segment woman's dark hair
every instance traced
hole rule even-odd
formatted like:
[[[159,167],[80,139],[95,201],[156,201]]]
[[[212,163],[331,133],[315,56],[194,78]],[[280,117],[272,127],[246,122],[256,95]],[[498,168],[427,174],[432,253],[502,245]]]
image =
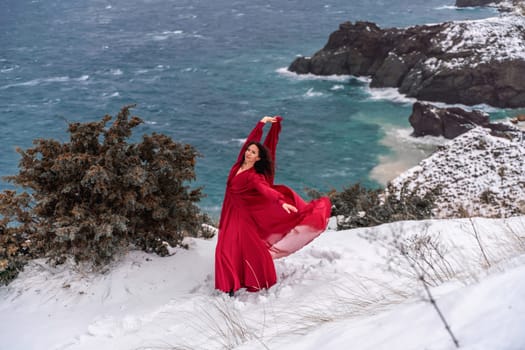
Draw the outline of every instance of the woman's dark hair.
[[[251,142],[246,146],[246,150],[250,145],[257,145],[259,152],[259,160],[255,162],[254,166],[256,173],[262,174],[266,176],[273,177],[274,167],[273,169],[273,164],[270,152],[264,145],[258,142]],[[243,162],[244,160],[244,154],[243,156]]]

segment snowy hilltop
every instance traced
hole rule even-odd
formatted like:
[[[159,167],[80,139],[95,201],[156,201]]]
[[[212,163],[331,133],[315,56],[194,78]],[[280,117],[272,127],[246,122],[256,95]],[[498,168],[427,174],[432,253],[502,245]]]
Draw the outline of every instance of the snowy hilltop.
[[[523,232],[525,216],[506,219],[470,219],[399,222],[374,227],[340,231],[328,230],[312,243],[295,254],[275,261],[279,282],[269,290],[258,293],[240,292],[233,298],[214,290],[213,271],[215,240],[189,239],[189,250],[177,248],[172,256],[164,258],[141,252],[131,252],[104,274],[94,274],[68,264],[53,268],[39,260],[32,262],[9,287],[0,287],[0,330],[1,348],[10,350],[175,349],[316,349],[405,350],[447,350],[456,348],[418,279],[422,276],[428,282],[432,294],[462,349],[475,350],[485,349],[516,350],[525,349],[525,300],[525,239]]]
[[[429,191],[436,189],[441,190],[436,199],[434,216],[438,218],[475,216],[492,217],[507,217],[525,212],[525,141],[521,132],[507,134],[509,138],[490,136],[490,130],[481,127],[477,127],[450,141],[439,150],[393,180],[392,184],[397,191],[404,187],[408,190],[423,195]]]
[[[455,69],[463,67],[472,67],[497,61],[525,60],[525,44],[521,38],[523,34],[523,25],[525,21],[524,16],[512,14],[479,20],[459,21],[444,23],[440,34],[431,39],[431,43],[439,47],[440,51],[447,53],[448,57],[444,56],[439,59],[433,57],[426,60],[425,65],[434,72],[443,69]]]

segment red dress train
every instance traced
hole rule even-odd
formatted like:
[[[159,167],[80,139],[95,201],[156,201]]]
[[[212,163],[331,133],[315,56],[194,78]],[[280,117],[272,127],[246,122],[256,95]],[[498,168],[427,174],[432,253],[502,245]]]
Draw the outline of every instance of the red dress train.
[[[262,136],[264,123],[259,122],[249,135],[235,163],[229,173],[219,225],[218,241],[215,256],[215,288],[225,292],[235,291],[244,287],[249,291],[257,291],[264,288],[269,288],[277,281],[273,259],[286,256],[302,248],[326,229],[331,209],[330,199],[324,197],[307,203],[291,189],[283,185],[274,185],[272,177],[256,173],[254,168],[237,174],[248,144],[253,141],[259,142]],[[278,121],[272,124],[264,143],[275,162],[275,153],[281,126],[279,116]],[[281,207],[284,202],[294,205],[298,209],[297,213],[288,213]]]

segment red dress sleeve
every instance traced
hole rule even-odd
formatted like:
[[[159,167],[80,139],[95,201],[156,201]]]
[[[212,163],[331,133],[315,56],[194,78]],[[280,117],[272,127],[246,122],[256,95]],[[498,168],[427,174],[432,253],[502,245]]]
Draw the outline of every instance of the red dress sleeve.
[[[276,116],[277,122],[273,123],[269,132],[268,133],[264,142],[264,146],[269,150],[271,157],[272,161],[272,165],[271,174],[267,178],[268,181],[272,186],[274,182],[275,167],[276,163],[276,150],[279,138],[279,134],[281,130],[281,124],[282,116]]]
[[[280,192],[272,188],[270,184],[267,181],[265,176],[261,174],[256,174],[253,178],[253,183],[256,190],[264,197],[268,200],[277,203],[280,207],[285,202],[284,195]]]

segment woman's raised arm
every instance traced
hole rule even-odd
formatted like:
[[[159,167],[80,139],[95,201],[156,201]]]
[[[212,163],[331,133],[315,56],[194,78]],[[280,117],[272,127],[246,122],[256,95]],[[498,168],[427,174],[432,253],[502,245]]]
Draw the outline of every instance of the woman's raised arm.
[[[262,137],[264,124],[268,122],[274,123],[278,121],[276,117],[264,116],[257,124],[247,137],[246,140],[241,149],[237,159],[237,163],[241,161],[246,150],[247,146],[250,142],[260,142],[260,141]]]
[[[276,164],[276,151],[277,145],[279,138],[279,134],[281,130],[281,123],[282,117],[278,116],[274,116],[276,117],[271,117],[272,125],[270,130],[268,133],[264,142],[264,146],[269,150],[271,156],[272,162],[271,176],[269,176],[268,180],[271,185],[274,181],[275,170]]]

